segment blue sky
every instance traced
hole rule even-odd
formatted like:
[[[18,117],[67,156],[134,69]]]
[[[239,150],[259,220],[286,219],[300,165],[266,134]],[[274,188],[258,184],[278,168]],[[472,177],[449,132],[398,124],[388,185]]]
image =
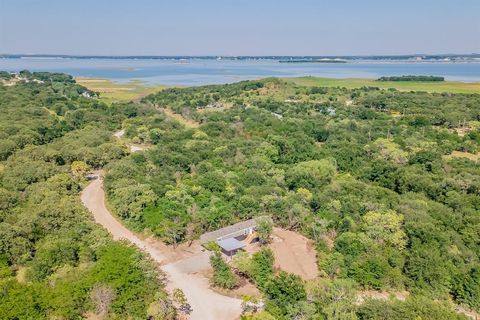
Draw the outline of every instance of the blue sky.
[[[8,0],[0,0],[0,53],[42,53],[120,55],[352,55],[375,54],[438,53],[467,53],[480,52],[480,0],[243,0]]]

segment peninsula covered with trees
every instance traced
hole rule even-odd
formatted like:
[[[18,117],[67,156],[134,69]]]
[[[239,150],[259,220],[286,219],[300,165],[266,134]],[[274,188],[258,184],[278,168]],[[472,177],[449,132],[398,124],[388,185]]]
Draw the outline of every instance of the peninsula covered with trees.
[[[480,312],[480,303],[480,94],[406,92],[369,87],[355,88],[304,86],[274,78],[223,85],[166,89],[136,102],[118,102],[107,105],[67,76],[31,74],[13,85],[0,85],[0,202],[0,314],[7,319],[79,319],[92,314],[113,319],[173,319],[177,312],[165,290],[161,274],[144,254],[123,242],[114,242],[92,219],[78,199],[88,173],[102,167],[105,173],[104,187],[109,205],[121,221],[132,230],[153,236],[172,246],[193,241],[203,233],[252,218],[268,215],[276,226],[301,233],[313,241],[317,254],[318,278],[307,281],[274,267],[274,258],[267,248],[247,257],[241,255],[228,264],[217,253],[210,258],[215,270],[212,286],[233,288],[240,274],[258,288],[264,301],[261,310],[245,310],[244,319],[467,319],[460,311]],[[122,128],[126,140],[149,147],[134,154],[112,134]],[[358,299],[367,292],[387,293],[386,299]],[[393,298],[401,291],[403,299]]]

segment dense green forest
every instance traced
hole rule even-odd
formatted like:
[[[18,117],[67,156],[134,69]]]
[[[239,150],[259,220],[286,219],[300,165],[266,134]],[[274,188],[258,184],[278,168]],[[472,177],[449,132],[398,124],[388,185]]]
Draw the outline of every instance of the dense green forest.
[[[91,314],[99,316],[108,315],[110,319],[146,319],[149,311],[157,305],[166,307],[162,309],[166,314],[174,312],[163,289],[162,278],[153,264],[137,250],[123,243],[113,242],[106,232],[96,226],[80,202],[79,192],[85,183],[84,174],[88,167],[100,167],[113,160],[126,156],[126,149],[112,139],[111,132],[125,119],[142,111],[124,105],[108,106],[95,100],[84,98],[81,94],[88,90],[75,84],[71,76],[45,73],[35,74],[28,73],[28,79],[38,81],[21,81],[12,86],[0,86],[0,217],[0,319],[81,319]]]
[[[264,249],[242,264],[244,274],[254,282],[265,298],[265,310],[245,318],[261,319],[465,319],[453,310],[455,303],[480,312],[480,169],[477,155],[480,148],[480,94],[436,94],[390,90],[302,87],[273,78],[226,85],[166,89],[139,102],[105,104],[83,95],[84,89],[67,78],[42,74],[41,82],[23,81],[13,86],[0,86],[0,188],[0,313],[7,319],[80,318],[89,312],[98,312],[97,290],[112,299],[108,310],[112,319],[146,319],[151,309],[158,310],[155,319],[168,318],[173,312],[152,263],[131,247],[113,241],[93,223],[77,198],[89,167],[106,169],[105,188],[111,208],[131,229],[152,233],[170,245],[198,238],[201,233],[257,216],[271,216],[277,226],[300,232],[315,241],[320,278],[306,283],[295,275],[274,271],[271,252]],[[409,291],[406,301],[395,300],[356,302],[356,292],[366,290]],[[113,131],[125,127],[125,139],[152,146],[146,152],[128,154],[127,148],[112,138]],[[214,279],[218,285],[233,286],[235,279],[228,266],[214,256],[212,261],[220,276]],[[160,110],[166,107],[186,120],[179,122]]]
[[[455,150],[473,156],[479,151],[480,95],[435,94],[366,88],[351,90],[340,88],[299,87],[274,79],[260,81],[182,89],[168,89],[144,99],[143,103],[162,108],[169,108],[189,120],[186,126],[180,126],[162,114],[125,120],[126,134],[132,140],[156,145],[147,152],[130,156],[109,164],[105,187],[115,210],[131,227],[152,232],[168,243],[176,243],[198,237],[202,232],[260,215],[270,215],[278,226],[299,231],[316,241],[321,277],[333,281],[327,285],[336,286],[337,281],[347,281],[360,290],[410,291],[411,297],[406,303],[371,302],[355,312],[352,305],[332,312],[340,314],[344,311],[359,318],[399,319],[406,309],[413,313],[403,318],[414,319],[416,310],[431,304],[429,309],[435,310],[435,301],[453,301],[480,310],[479,240],[480,230],[480,168],[475,160],[450,156]],[[293,317],[290,310],[271,308],[270,312],[279,318]],[[320,317],[332,318],[319,301],[313,311]],[[416,314],[423,319],[437,319],[441,317]],[[208,110],[211,105],[223,107],[219,110]]]

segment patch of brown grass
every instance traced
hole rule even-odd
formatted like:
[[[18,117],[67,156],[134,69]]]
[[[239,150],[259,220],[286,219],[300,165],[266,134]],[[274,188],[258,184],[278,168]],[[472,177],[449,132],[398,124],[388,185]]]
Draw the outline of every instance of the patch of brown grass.
[[[480,159],[480,153],[474,154],[466,152],[456,151],[454,151],[449,155],[444,156],[445,159],[462,158],[466,158],[472,161],[478,162]]]
[[[362,304],[366,300],[370,299],[379,300],[387,300],[391,297],[392,297],[401,301],[405,301],[407,297],[411,294],[407,291],[396,291],[390,292],[384,291],[366,290],[364,291],[359,291],[357,295],[357,304]]]
[[[137,80],[133,80],[123,84],[117,84],[108,79],[107,79],[76,77],[75,79],[77,83],[95,92],[100,93],[100,99],[108,103],[123,101],[136,101],[149,94],[155,93],[164,89],[164,86],[149,86],[142,82]]]
[[[25,267],[20,267],[17,271],[15,276],[16,280],[20,283],[27,283],[27,270],[29,270]]]
[[[184,118],[182,115],[175,113],[171,110],[167,108],[160,108],[157,110],[164,112],[167,116],[176,120],[184,125],[188,128],[198,128],[200,124],[199,123],[189,119]]]

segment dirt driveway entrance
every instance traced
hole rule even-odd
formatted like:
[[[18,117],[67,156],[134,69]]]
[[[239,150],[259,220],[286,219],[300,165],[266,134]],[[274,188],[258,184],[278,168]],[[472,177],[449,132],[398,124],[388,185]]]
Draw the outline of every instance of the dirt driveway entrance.
[[[183,290],[193,310],[189,318],[193,320],[234,320],[239,318],[241,313],[241,300],[228,297],[219,294],[211,290],[207,279],[196,273],[199,270],[208,265],[208,253],[201,252],[197,256],[193,256],[187,259],[163,265],[168,259],[166,254],[160,249],[165,245],[161,243],[153,243],[152,240],[146,241],[126,228],[110,213],[105,205],[105,195],[103,189],[103,182],[101,174],[97,174],[97,178],[86,187],[81,194],[81,199],[86,208],[91,211],[96,222],[100,224],[110,232],[115,240],[126,239],[147,253],[160,265],[162,270],[166,273],[168,281],[167,286],[167,290],[171,291],[175,288],[179,288]]]

